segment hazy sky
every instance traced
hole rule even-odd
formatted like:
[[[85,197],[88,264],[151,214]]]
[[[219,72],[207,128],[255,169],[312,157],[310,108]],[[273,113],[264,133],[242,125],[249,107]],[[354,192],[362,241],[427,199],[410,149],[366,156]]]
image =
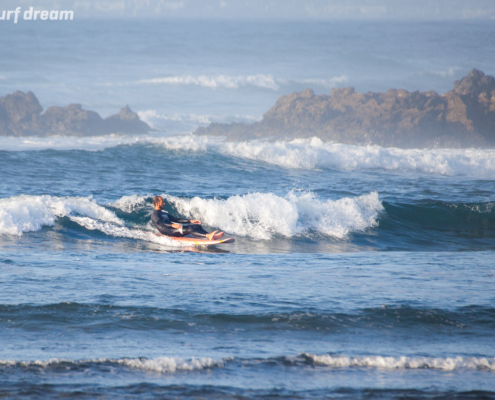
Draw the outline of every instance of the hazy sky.
[[[76,18],[89,17],[148,17],[173,18],[272,19],[322,19],[326,20],[345,19],[370,20],[432,20],[476,19],[495,20],[495,0],[98,0],[0,0],[0,12],[21,6],[23,10],[32,6],[38,9],[53,10],[74,10]]]

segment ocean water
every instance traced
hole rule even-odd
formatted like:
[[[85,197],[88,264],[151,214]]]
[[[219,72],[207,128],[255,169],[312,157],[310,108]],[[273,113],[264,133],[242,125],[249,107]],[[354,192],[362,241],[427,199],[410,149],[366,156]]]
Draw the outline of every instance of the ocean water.
[[[450,149],[412,150],[324,143],[319,139],[225,143],[214,137],[194,137],[190,132],[213,121],[255,122],[283,95],[309,87],[326,94],[334,87],[355,86],[357,91],[392,89],[447,91],[474,67],[495,76],[493,42],[493,23],[308,23],[197,21],[84,20],[71,22],[2,24],[0,39],[0,96],[18,90],[35,92],[44,108],[78,102],[106,117],[127,104],[157,130],[143,136],[0,138],[0,398],[204,398],[227,399],[264,398],[300,399],[315,398],[495,398],[495,149]],[[207,229],[222,229],[237,242],[212,248],[190,248],[153,235],[151,198],[162,194],[169,212],[201,220]]]

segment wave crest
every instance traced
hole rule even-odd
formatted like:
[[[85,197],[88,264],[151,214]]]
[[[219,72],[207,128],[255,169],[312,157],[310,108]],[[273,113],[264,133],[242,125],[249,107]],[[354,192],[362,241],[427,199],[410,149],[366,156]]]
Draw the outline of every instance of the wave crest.
[[[33,361],[22,361],[0,360],[0,366],[8,367],[35,368],[49,369],[63,366],[69,369],[78,369],[79,367],[86,368],[89,364],[122,366],[133,369],[137,369],[150,372],[169,373],[174,373],[180,371],[190,371],[206,369],[216,367],[222,367],[224,364],[224,360],[214,360],[210,358],[193,358],[189,360],[173,357],[158,357],[153,359],[141,358],[126,358],[118,359],[104,358],[76,361],[72,360],[55,358],[44,361],[37,360]]]
[[[385,357],[381,356],[351,357],[339,355],[314,355],[305,353],[300,355],[309,362],[315,365],[332,367],[337,368],[355,367],[366,368],[393,369],[433,369],[447,371],[451,371],[461,369],[475,369],[495,371],[495,358],[475,357],[431,358],[433,357]]]
[[[5,138],[1,149],[11,151],[19,151],[49,149],[64,150],[79,149],[93,151],[124,145],[152,144],[172,151],[212,152],[230,157],[246,159],[292,169],[317,169],[328,168],[340,170],[383,170],[397,172],[407,172],[451,176],[466,176],[478,179],[495,180],[495,149],[403,149],[372,146],[349,145],[333,143],[324,143],[321,139],[317,138],[270,142],[262,141],[236,142],[222,142],[223,137],[197,136],[191,134],[164,137],[150,136],[122,136],[114,135],[80,138],[69,137],[27,138]]]
[[[92,198],[74,197],[53,197],[48,195],[36,196],[23,195],[15,197],[0,199],[0,234],[20,235],[24,232],[35,231],[39,230],[44,226],[54,226],[56,218],[78,214],[87,217],[118,225],[123,225],[123,222],[112,212],[97,204]]]
[[[180,213],[190,218],[199,218],[206,224],[240,236],[246,236],[256,239],[269,239],[277,234],[288,237],[300,235],[312,230],[322,234],[342,239],[352,232],[359,232],[378,224],[377,219],[379,212],[385,210],[376,192],[354,198],[345,198],[334,201],[317,199],[315,194],[308,192],[299,193],[292,190],[287,196],[281,197],[271,193],[256,193],[233,196],[227,199],[204,199],[197,197],[186,199],[164,194],[163,196],[169,203],[173,204]]]
[[[257,74],[255,75],[239,76],[219,75],[212,77],[204,75],[194,76],[190,75],[174,76],[140,80],[135,83],[142,84],[161,84],[184,85],[192,85],[215,89],[218,88],[237,89],[242,86],[250,86],[267,89],[278,90],[279,86],[272,75]]]
[[[392,171],[413,172],[451,176],[456,175],[462,175],[485,179],[495,179],[495,149],[431,149],[427,150],[388,148],[377,146],[366,146],[325,143],[320,139],[315,137],[311,139],[296,139],[288,142],[284,141],[279,141],[272,143],[258,141],[234,143],[223,143],[218,146],[220,152],[230,156],[266,162],[288,168],[308,169],[323,168],[331,168],[341,170],[366,170],[380,169]]]
[[[258,359],[226,358],[217,360],[210,358],[194,358],[187,360],[177,357],[135,358],[122,358],[118,359],[104,358],[85,360],[74,360],[53,358],[45,361],[24,361],[0,360],[0,368],[17,368],[52,369],[56,371],[62,366],[65,370],[85,370],[89,367],[112,366],[118,366],[150,372],[165,373],[173,373],[181,371],[195,371],[213,368],[220,368],[231,362],[236,363],[240,362],[244,366],[252,366],[256,367],[261,364],[292,366],[301,366],[309,364],[320,367],[337,368],[369,368],[391,370],[431,369],[440,371],[473,370],[479,370],[495,372],[495,358],[483,357],[409,357],[403,356],[393,357],[374,355],[353,357],[342,355],[317,355],[304,353],[297,356],[287,356],[274,358]]]

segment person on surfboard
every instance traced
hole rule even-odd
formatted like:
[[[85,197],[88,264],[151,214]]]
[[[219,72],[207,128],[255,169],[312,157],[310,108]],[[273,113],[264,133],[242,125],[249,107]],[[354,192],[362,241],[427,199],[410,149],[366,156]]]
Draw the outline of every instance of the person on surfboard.
[[[203,229],[199,220],[190,220],[178,218],[171,215],[167,212],[163,211],[164,203],[162,196],[155,196],[153,199],[154,210],[151,216],[151,220],[154,226],[164,235],[174,237],[182,237],[190,234],[196,237],[205,238],[209,240],[218,240],[224,236],[224,232],[219,232],[216,230],[210,233]],[[185,223],[190,225],[184,226]]]

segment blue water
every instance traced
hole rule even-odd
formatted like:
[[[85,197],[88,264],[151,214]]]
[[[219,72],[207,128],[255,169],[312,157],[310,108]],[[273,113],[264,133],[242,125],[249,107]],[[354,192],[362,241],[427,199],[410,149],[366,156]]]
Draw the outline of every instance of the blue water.
[[[256,121],[284,94],[309,87],[326,94],[333,86],[355,86],[357,91],[384,90],[394,87],[444,92],[474,67],[494,76],[495,54],[491,43],[478,37],[493,37],[493,24],[295,23],[133,21],[83,21],[63,25],[43,24],[2,25],[0,39],[0,94],[32,89],[44,107],[78,102],[107,116],[128,104],[158,130],[140,137],[52,138],[0,138],[0,395],[9,398],[387,398],[495,398],[495,150],[406,150],[326,144],[319,141],[223,143],[217,138],[194,138],[191,131],[212,121]],[[212,248],[181,247],[151,234],[152,196],[164,195],[168,212],[202,220],[206,229],[222,229],[237,242]]]

